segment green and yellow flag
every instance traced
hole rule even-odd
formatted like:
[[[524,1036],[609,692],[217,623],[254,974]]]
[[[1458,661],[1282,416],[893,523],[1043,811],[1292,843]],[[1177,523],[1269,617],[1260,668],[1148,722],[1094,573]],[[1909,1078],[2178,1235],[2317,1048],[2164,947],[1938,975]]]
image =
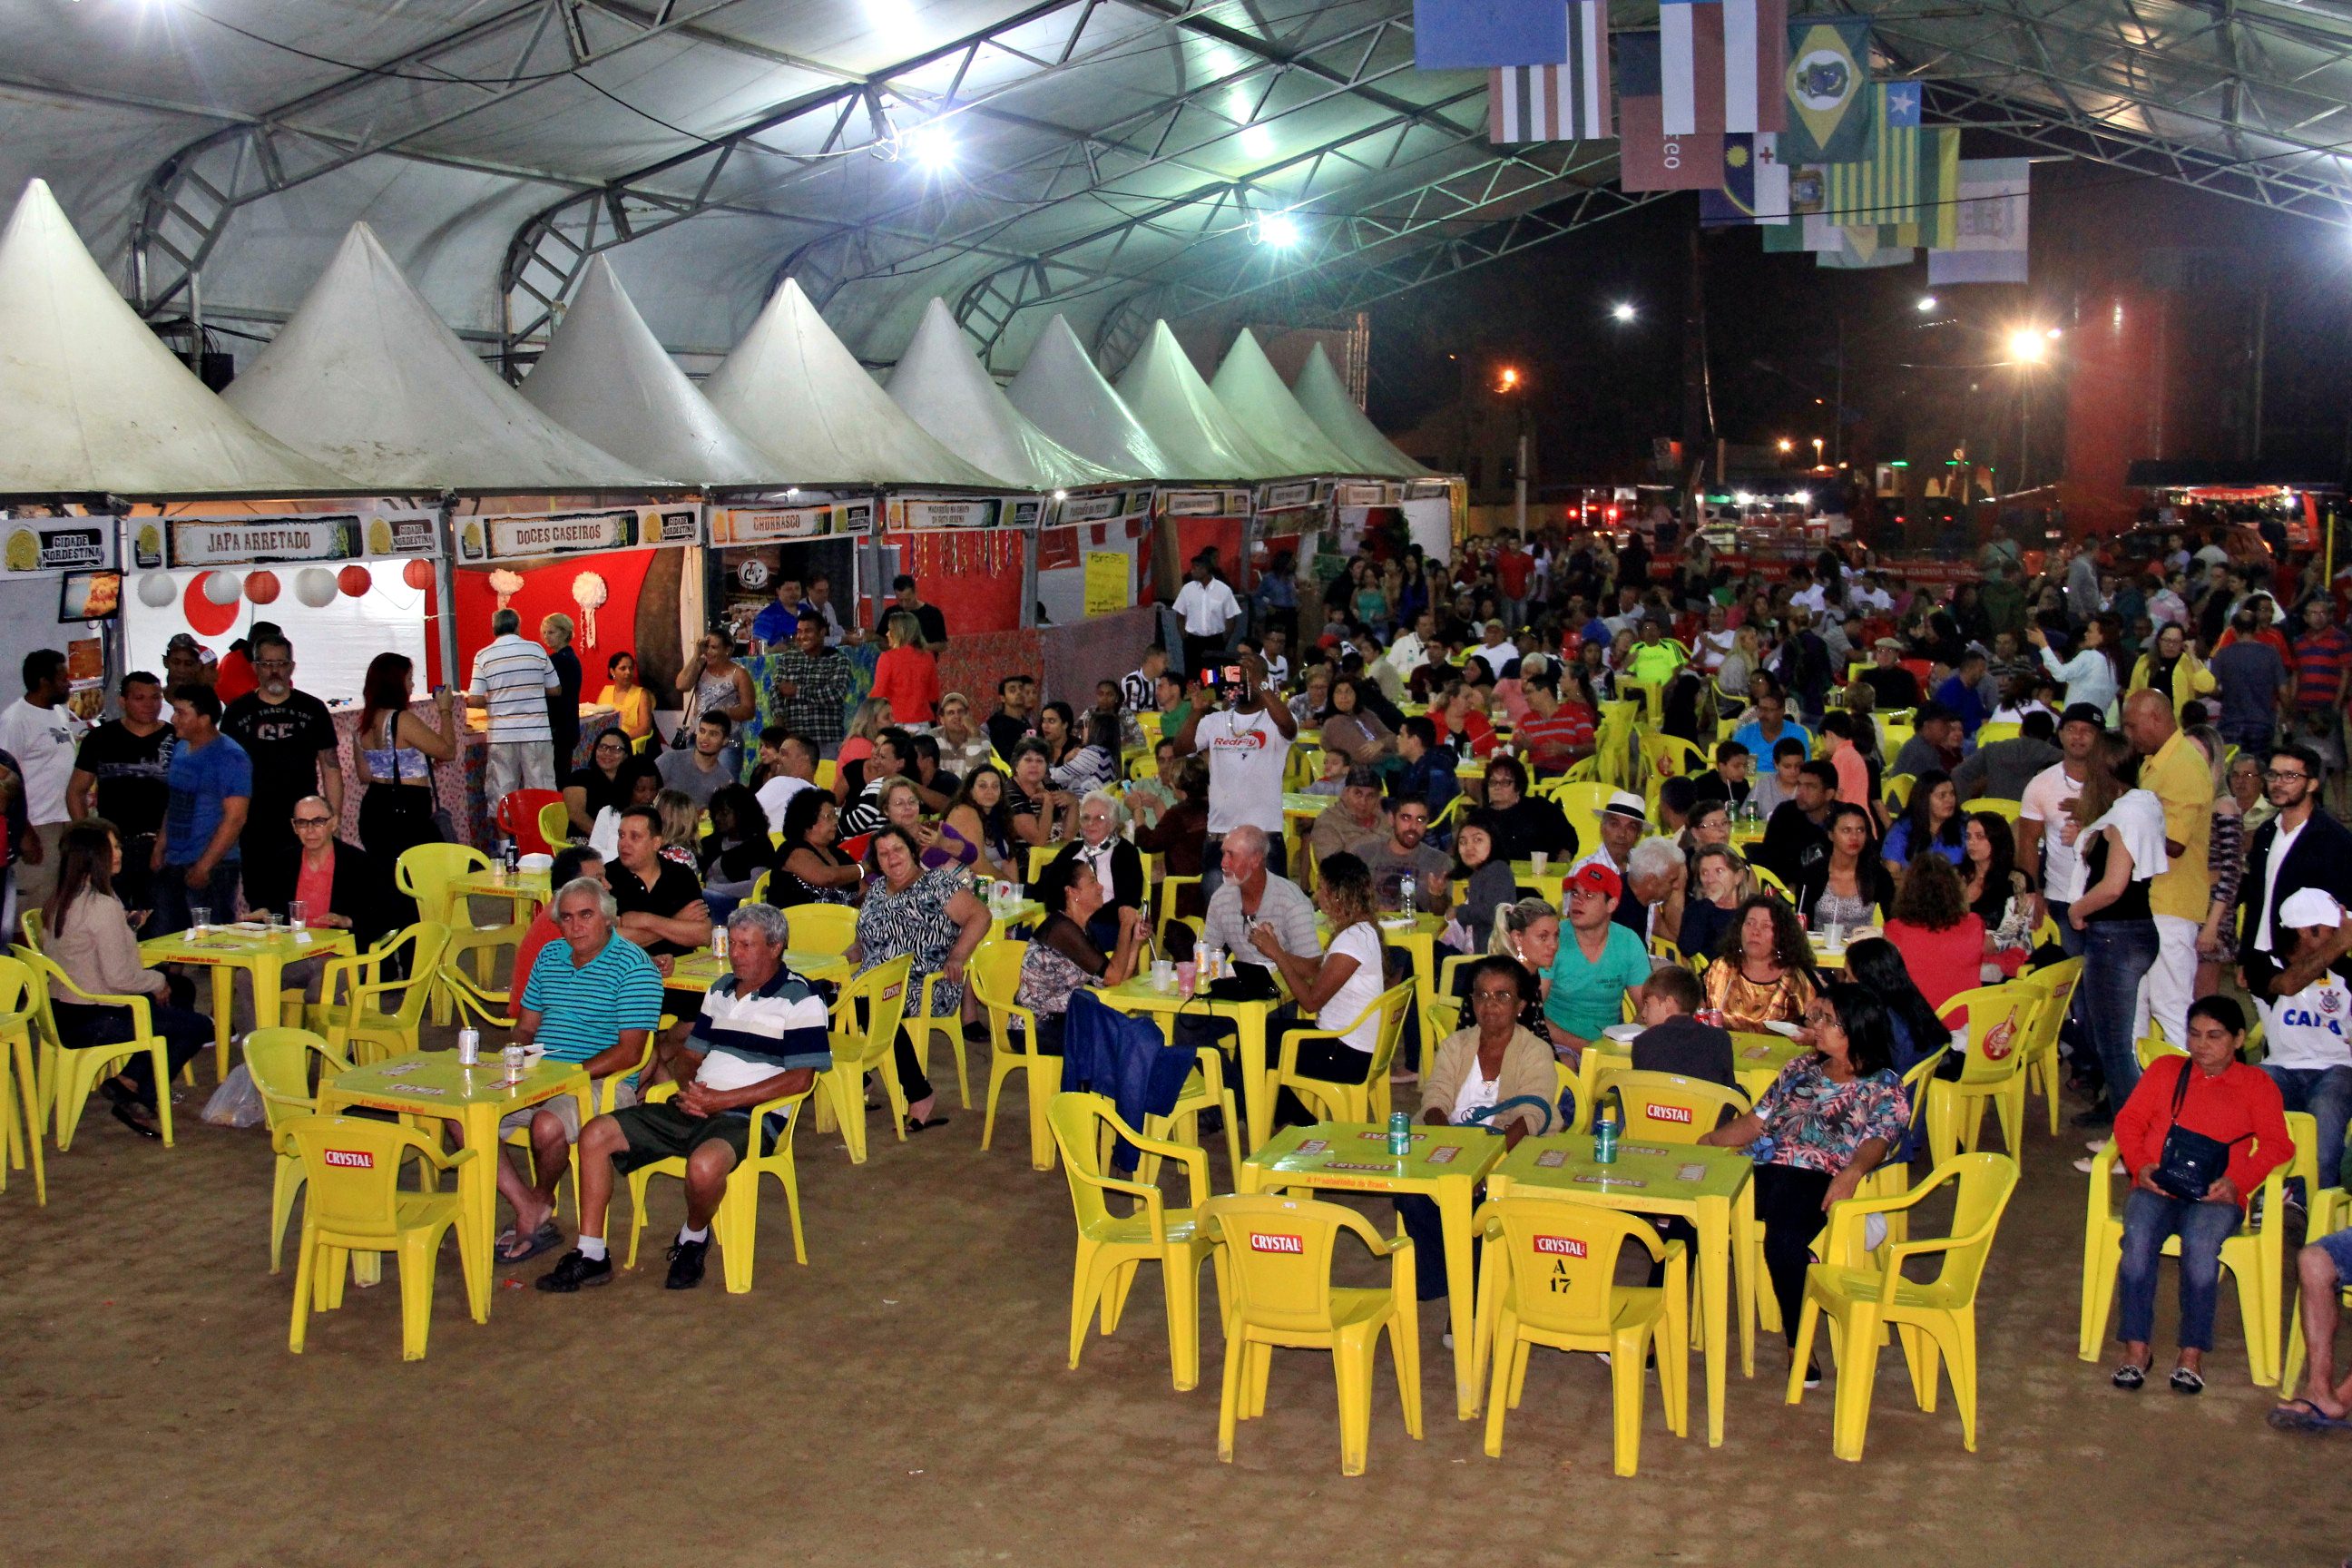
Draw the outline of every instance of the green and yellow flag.
[[[1828,162],[1823,166],[1826,214],[1846,224],[1912,224],[1919,221],[1921,147],[1920,88],[1916,82],[1872,84],[1866,98],[1868,116],[1874,126],[1875,151],[1869,158],[1848,162]]]
[[[1866,17],[1799,18],[1789,23],[1786,126],[1780,135],[1779,155],[1784,163],[1849,162],[1866,158],[1874,151],[1874,126],[1869,111],[1871,26]]]

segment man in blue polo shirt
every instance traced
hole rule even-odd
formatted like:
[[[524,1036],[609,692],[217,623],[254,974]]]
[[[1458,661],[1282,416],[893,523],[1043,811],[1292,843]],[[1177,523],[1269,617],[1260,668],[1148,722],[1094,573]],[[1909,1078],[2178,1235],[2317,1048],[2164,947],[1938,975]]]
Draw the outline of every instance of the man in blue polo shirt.
[[[560,940],[540,949],[521,989],[515,1040],[541,1047],[552,1059],[583,1065],[593,1081],[634,1072],[646,1058],[646,1043],[661,1015],[663,976],[641,948],[616,933],[614,897],[602,880],[582,876],[562,885],[553,904]],[[500,1132],[528,1131],[533,1175],[530,1182],[505,1158],[498,1160],[498,1186],[516,1213],[516,1226],[499,1240],[497,1256],[500,1263],[520,1263],[558,1246],[562,1236],[553,1219],[555,1185],[569,1167],[569,1152],[582,1133],[577,1100],[567,1094],[505,1117]],[[625,1079],[612,1086],[614,1105],[635,1104],[636,1089]]]
[[[800,618],[812,611],[803,597],[802,584],[797,578],[780,576],[775,584],[773,601],[760,611],[753,623],[752,637],[759,652],[775,651],[790,644],[794,638]]]
[[[703,1277],[709,1241],[709,1226],[726,1190],[729,1175],[748,1150],[753,1107],[806,1092],[832,1061],[827,1000],[823,991],[782,964],[787,928],[782,910],[755,902],[739,907],[727,921],[731,973],[712,983],[683,1047],[696,1060],[690,1080],[674,1100],[629,1107],[589,1122],[580,1140],[580,1236],[577,1247],[535,1284],[540,1290],[565,1294],[610,1282],[613,1275],[604,1233],[614,1181],[637,1167],[671,1157],[685,1161],[688,1215],[669,1253],[668,1289],[692,1289]],[[768,1119],[771,1139],[786,1111]]]

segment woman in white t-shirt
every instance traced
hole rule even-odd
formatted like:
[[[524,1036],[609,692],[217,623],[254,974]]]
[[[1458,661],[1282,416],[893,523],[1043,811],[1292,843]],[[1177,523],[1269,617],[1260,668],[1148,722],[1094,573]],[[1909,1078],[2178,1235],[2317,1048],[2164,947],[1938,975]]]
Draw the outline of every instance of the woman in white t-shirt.
[[[1324,952],[1309,959],[1286,951],[1271,923],[1252,927],[1249,941],[1276,966],[1301,1010],[1313,1017],[1317,1029],[1346,1031],[1336,1037],[1297,1039],[1295,1060],[1285,1063],[1301,1076],[1345,1083],[1364,1083],[1369,1078],[1381,1022],[1372,1005],[1384,990],[1383,952],[1374,913],[1372,881],[1365,861],[1344,851],[1323,859],[1318,865],[1315,901],[1330,924],[1331,934]],[[1292,1042],[1285,1040],[1285,1058],[1291,1057]]]

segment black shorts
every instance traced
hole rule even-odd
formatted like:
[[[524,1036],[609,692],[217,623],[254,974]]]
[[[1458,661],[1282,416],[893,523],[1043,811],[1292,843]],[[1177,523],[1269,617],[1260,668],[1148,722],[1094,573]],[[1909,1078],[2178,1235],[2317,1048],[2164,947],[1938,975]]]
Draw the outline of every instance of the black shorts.
[[[723,1142],[740,1162],[748,1147],[751,1119],[745,1112],[726,1112],[700,1119],[686,1112],[670,1100],[656,1104],[626,1107],[613,1113],[628,1144],[614,1157],[614,1172],[623,1174],[666,1159],[686,1159],[706,1142]]]

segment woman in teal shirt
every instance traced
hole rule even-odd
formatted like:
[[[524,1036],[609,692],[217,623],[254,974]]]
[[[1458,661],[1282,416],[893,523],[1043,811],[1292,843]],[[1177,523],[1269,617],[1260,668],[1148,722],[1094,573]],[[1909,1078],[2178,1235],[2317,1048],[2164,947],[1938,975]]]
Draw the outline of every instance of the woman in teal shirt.
[[[1573,1063],[1584,1047],[1610,1026],[1622,1021],[1624,993],[1646,984],[1654,966],[1642,939],[1611,918],[1622,888],[1619,873],[1605,864],[1592,860],[1578,868],[1566,881],[1567,925],[1550,970],[1546,1011],[1557,1048]]]

